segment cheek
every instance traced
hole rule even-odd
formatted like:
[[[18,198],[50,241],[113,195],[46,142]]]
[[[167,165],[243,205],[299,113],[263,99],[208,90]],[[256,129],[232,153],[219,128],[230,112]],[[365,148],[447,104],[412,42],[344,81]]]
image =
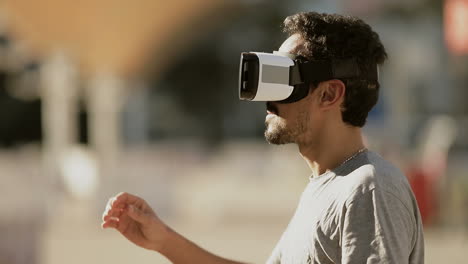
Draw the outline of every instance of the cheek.
[[[309,105],[307,104],[307,100],[288,104],[277,104],[278,113],[279,117],[286,123],[288,127],[306,127],[310,121],[311,113]]]
[[[306,111],[300,111],[295,119],[295,124],[298,128],[298,130],[303,131],[304,131],[308,130],[311,126],[313,122],[313,120],[311,120],[311,117],[310,112]]]
[[[310,126],[312,129],[317,128],[319,128],[323,126],[323,116],[319,114],[316,112],[310,112],[308,117]]]

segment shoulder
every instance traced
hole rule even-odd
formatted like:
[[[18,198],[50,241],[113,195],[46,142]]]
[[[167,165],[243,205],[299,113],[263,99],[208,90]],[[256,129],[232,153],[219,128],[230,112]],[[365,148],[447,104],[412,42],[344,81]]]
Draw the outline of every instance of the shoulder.
[[[340,182],[340,187],[347,197],[347,202],[351,202],[354,200],[364,196],[370,192],[376,192],[389,197],[401,199],[404,204],[412,203],[412,192],[408,182],[404,174],[395,166],[374,152],[369,151],[359,156],[344,167],[337,170],[336,175],[336,180]]]

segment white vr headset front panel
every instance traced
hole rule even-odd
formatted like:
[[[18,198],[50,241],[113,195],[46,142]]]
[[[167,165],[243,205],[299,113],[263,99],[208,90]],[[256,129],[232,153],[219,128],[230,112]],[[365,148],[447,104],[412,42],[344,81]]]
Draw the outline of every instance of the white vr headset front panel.
[[[277,54],[253,52],[258,56],[259,62],[259,76],[257,93],[256,94],[252,101],[278,101],[283,100],[289,97],[293,91],[294,87],[289,85],[289,67],[294,65],[294,61],[290,58],[286,56]]]

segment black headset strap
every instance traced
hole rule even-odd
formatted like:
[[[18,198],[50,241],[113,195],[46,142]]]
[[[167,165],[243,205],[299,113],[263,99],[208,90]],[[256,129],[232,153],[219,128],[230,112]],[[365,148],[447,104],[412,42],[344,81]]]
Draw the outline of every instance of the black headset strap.
[[[347,59],[343,60],[320,61],[322,60],[299,62],[301,61],[296,61],[295,65],[290,67],[290,84],[292,86],[304,83],[318,82],[333,79],[362,78],[363,80],[376,81],[378,80],[378,75],[377,64],[373,63],[368,65],[366,75],[361,74],[360,68],[355,59]]]

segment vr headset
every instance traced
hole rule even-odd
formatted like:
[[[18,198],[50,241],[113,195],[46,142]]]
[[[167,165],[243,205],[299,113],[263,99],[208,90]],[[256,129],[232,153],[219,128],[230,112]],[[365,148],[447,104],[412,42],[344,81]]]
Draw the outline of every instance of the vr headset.
[[[331,60],[316,60],[310,61],[292,54],[274,51],[273,53],[247,52],[241,53],[239,73],[239,96],[241,100],[258,101],[278,101],[281,103],[291,103],[299,100],[307,96],[310,84],[333,79],[345,79],[352,78],[378,83],[378,66],[375,62],[366,66],[366,74],[362,73],[355,59]]]

